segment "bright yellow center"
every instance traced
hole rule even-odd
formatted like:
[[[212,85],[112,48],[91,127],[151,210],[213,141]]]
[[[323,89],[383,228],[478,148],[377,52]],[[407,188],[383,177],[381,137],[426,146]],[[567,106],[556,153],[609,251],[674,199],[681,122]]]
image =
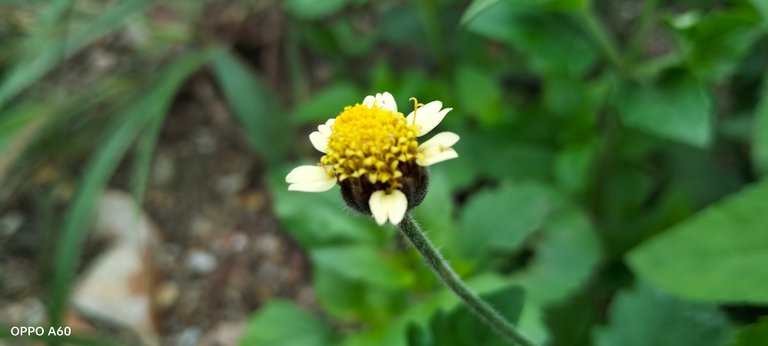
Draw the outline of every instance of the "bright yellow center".
[[[401,162],[415,161],[419,154],[417,148],[416,131],[413,125],[409,125],[402,114],[393,112],[375,107],[369,108],[363,105],[357,104],[353,106],[349,106],[335,119],[325,155],[321,159],[322,164],[329,165],[337,176],[340,182],[350,178],[364,178],[373,184],[379,182],[388,184],[390,188],[396,188],[400,185],[398,181],[403,174],[398,167]]]

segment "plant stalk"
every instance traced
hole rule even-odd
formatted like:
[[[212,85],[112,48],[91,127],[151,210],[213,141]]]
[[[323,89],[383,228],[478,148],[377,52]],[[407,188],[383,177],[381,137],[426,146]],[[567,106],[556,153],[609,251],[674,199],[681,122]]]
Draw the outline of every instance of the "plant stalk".
[[[513,343],[524,346],[531,346],[535,345],[532,341],[516,329],[514,325],[508,321],[498,312],[469,288],[459,277],[425,235],[410,214],[406,214],[404,220],[400,223],[399,228],[422,256],[426,262],[443,282],[447,286],[460,298],[466,307],[497,332]]]

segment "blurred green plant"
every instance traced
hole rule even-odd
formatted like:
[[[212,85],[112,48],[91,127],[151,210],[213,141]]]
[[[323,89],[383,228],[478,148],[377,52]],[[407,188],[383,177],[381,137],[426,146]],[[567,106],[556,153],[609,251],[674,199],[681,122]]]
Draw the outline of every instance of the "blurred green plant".
[[[413,251],[404,251],[394,232],[383,232],[370,221],[348,214],[334,194],[301,196],[284,191],[285,158],[306,155],[310,148],[290,144],[310,128],[365,95],[382,90],[426,100],[439,99],[455,109],[444,125],[463,136],[456,149],[462,157],[432,170],[431,191],[415,215],[471,287],[488,297],[525,332],[540,342],[555,345],[764,344],[768,229],[763,216],[768,213],[765,179],[768,164],[768,6],[764,0],[689,1],[483,0],[364,1],[293,0],[273,3],[283,12],[285,89],[273,90],[230,48],[208,48],[190,25],[201,13],[187,10],[181,26],[152,34],[152,42],[127,54],[146,64],[138,75],[123,72],[64,93],[54,75],[101,38],[143,23],[153,2],[128,0],[85,11],[78,1],[31,2],[33,6],[1,5],[35,19],[2,22],[0,101],[0,180],[11,190],[22,189],[21,180],[35,163],[83,157],[82,152],[93,152],[62,222],[48,307],[54,319],[62,312],[95,197],[134,145],[133,190],[140,198],[167,106],[184,80],[207,64],[228,104],[268,170],[268,184],[281,225],[308,251],[320,312],[310,312],[290,301],[271,301],[253,315],[242,345],[435,345],[472,339],[485,346],[501,342],[482,325],[471,325],[454,298],[438,284]]]

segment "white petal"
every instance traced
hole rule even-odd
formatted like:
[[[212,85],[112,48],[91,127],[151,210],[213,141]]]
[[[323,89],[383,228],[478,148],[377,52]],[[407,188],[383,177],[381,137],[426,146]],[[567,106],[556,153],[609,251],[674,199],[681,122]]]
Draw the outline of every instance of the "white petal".
[[[395,101],[393,95],[388,92],[384,92],[384,93],[376,95],[377,100],[377,104],[379,108],[389,110],[392,112],[397,113],[397,105]]]
[[[417,164],[423,166],[427,166],[450,159],[457,158],[458,156],[457,152],[451,147],[457,143],[460,138],[457,134],[450,132],[441,132],[420,145],[418,148],[423,157],[417,160]]]
[[[332,126],[335,122],[335,118],[331,118],[324,124],[319,125],[318,127],[318,131],[323,134],[327,137],[331,137],[330,136],[332,132]]]
[[[384,191],[377,191],[372,194],[369,201],[369,205],[372,214],[375,220],[379,225],[383,225],[387,220],[394,225],[398,225],[404,217],[407,210],[407,206],[408,204],[406,196],[399,190],[394,190],[392,193],[388,194]]]
[[[286,182],[290,184],[288,190],[293,191],[316,192],[321,192],[331,189],[336,183],[336,178],[323,167],[310,165],[304,165],[294,168],[286,177]]]
[[[427,166],[447,160],[457,158],[458,156],[457,152],[453,148],[449,148],[439,152],[434,152],[429,155],[425,154],[423,158],[417,160],[417,164],[421,166]]]
[[[417,136],[422,136],[434,129],[452,109],[452,108],[441,109],[443,103],[439,101],[433,101],[419,108],[415,112],[411,112],[406,118],[409,124],[413,124],[415,119],[415,124],[417,128]]]
[[[328,145],[329,137],[318,131],[313,131],[309,136],[310,141],[315,148],[320,152],[325,153]]]
[[[442,132],[437,134],[428,140],[422,143],[418,148],[424,148],[436,146],[441,147],[451,147],[459,141],[460,137],[455,133],[446,131],[447,132]]]
[[[378,108],[388,110],[397,113],[397,105],[395,101],[393,96],[388,92],[378,93],[374,96],[369,95],[364,98],[362,104],[371,109],[374,105]]]
[[[362,103],[365,106],[369,108],[372,108],[375,103],[375,97],[371,95],[369,95],[365,97]]]
[[[389,196],[389,207],[388,216],[389,220],[393,225],[397,225],[401,222],[404,217],[407,210],[408,202],[406,197],[404,193],[399,190],[394,190]]]
[[[369,206],[372,214],[377,224],[382,225],[386,222],[388,212],[384,202],[386,194],[385,191],[375,191],[371,196],[369,200]]]

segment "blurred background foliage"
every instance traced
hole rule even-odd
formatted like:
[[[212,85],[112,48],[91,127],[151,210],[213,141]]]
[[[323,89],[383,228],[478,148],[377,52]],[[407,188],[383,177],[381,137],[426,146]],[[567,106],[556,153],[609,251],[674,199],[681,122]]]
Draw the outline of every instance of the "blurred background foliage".
[[[345,210],[338,193],[304,194],[287,191],[284,176],[296,162],[314,162],[319,158],[306,137],[313,127],[369,94],[389,90],[404,110],[411,95],[422,101],[441,100],[453,110],[441,127],[463,137],[456,146],[461,158],[431,168],[430,193],[414,215],[464,278],[537,342],[557,345],[768,345],[768,181],[768,110],[768,3],[763,0],[662,1],[658,0],[419,0],[151,1],[142,0],[14,1],[0,4],[0,211],[22,208],[39,236],[42,295],[50,324],[61,326],[99,197],[107,186],[127,189],[141,202],[151,191],[150,174],[168,137],[166,117],[179,117],[180,105],[197,96],[189,90],[196,80],[209,81],[232,126],[228,135],[249,143],[256,186],[268,194],[269,212],[305,252],[315,299],[309,304],[278,297],[258,301],[240,341],[247,345],[498,345],[502,341],[461,307],[397,235]],[[198,174],[201,189],[212,182]]]

